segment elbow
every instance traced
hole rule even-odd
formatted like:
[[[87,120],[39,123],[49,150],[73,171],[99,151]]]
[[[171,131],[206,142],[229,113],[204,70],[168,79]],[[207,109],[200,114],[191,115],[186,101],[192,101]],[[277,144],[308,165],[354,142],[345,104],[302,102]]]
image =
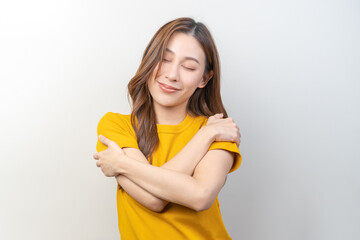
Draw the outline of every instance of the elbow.
[[[194,202],[193,210],[198,211],[198,212],[208,210],[212,205],[214,201],[211,192],[204,189],[200,191],[199,192],[198,199],[197,197],[195,204]]]
[[[162,212],[167,204],[169,202],[164,201],[160,199],[157,199],[153,201],[152,202],[149,206],[148,208],[153,211],[156,212]]]
[[[193,209],[198,212],[207,210],[213,205],[208,202],[199,202]]]

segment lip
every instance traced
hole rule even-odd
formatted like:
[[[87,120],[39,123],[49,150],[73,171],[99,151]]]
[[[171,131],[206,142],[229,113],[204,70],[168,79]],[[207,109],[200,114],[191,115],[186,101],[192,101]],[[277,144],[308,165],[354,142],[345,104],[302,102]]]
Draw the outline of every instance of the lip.
[[[176,88],[166,84],[159,82],[158,83],[160,88],[163,92],[168,93],[173,93],[181,89]]]

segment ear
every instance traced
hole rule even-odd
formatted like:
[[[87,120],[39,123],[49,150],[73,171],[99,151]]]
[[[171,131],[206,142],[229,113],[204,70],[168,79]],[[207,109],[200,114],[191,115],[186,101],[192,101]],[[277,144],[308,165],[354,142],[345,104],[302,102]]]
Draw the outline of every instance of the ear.
[[[209,81],[213,76],[213,70],[211,70],[208,74],[204,74],[204,76],[203,76],[201,81],[198,86],[198,88],[204,88]]]

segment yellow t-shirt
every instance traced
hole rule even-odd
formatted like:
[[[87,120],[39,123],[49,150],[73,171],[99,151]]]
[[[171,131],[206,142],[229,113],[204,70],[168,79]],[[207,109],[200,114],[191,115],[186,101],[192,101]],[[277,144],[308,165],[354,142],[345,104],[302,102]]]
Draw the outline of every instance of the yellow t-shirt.
[[[231,239],[227,232],[222,220],[218,198],[218,196],[210,208],[204,211],[199,212],[183,206],[169,202],[163,211],[159,213],[150,210],[139,203],[129,195],[121,188],[117,188],[117,197],[118,223],[122,240],[156,240],[169,239],[174,240],[195,239],[193,240]],[[161,125],[157,124],[157,129],[159,137],[159,144],[152,156],[152,165],[157,166],[161,166],[173,157],[186,145],[202,126],[206,125],[208,119],[202,116],[198,117],[192,117],[188,114],[185,119],[178,125]],[[97,132],[111,140],[116,142],[121,148],[130,147],[139,149],[134,130],[131,124],[130,115],[123,115],[118,113],[108,112],[101,119],[98,125]],[[229,142],[214,142],[209,149],[224,149],[234,153],[234,163],[229,173],[234,171],[240,166],[242,157],[236,144]],[[98,152],[105,150],[107,147],[98,140],[96,148]]]

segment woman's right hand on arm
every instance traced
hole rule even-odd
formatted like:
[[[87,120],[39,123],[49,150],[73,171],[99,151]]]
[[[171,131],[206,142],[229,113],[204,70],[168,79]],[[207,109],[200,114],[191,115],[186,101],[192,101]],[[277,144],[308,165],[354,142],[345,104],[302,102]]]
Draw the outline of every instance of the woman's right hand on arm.
[[[239,147],[241,140],[240,142],[241,135],[239,129],[239,128],[232,118],[223,118],[223,114],[219,113],[212,116],[208,119],[207,123],[204,127],[210,132],[210,135],[213,139],[213,141],[218,141],[235,142]]]

